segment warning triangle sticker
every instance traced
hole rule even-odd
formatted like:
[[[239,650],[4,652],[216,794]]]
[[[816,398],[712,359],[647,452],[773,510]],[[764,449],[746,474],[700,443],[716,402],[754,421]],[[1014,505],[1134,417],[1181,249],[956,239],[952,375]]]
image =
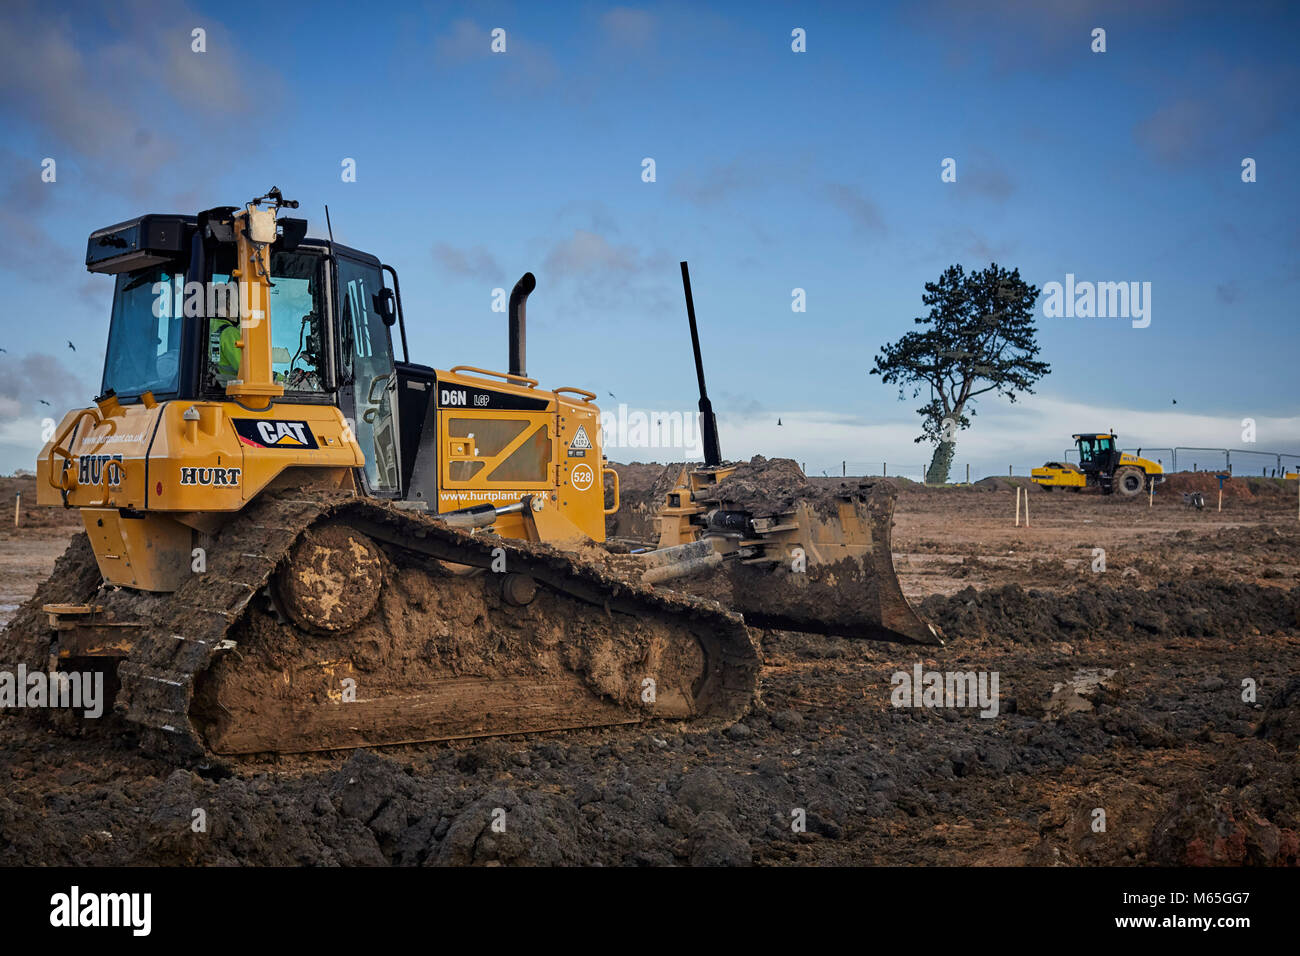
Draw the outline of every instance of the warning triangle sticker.
[[[573,449],[588,449],[592,448],[592,444],[584,426],[580,425],[570,443],[569,447]]]

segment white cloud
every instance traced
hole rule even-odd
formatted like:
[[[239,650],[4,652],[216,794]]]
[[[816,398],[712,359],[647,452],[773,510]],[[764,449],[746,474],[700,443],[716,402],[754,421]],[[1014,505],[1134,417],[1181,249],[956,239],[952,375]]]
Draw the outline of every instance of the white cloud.
[[[1167,449],[1173,446],[1241,449],[1300,455],[1300,416],[1276,417],[1252,414],[1250,408],[1233,415],[1205,415],[1170,409],[1130,409],[1082,402],[1049,395],[1030,396],[1013,405],[991,407],[973,418],[971,429],[959,435],[953,477],[969,462],[974,475],[1004,474],[1010,464],[1019,474],[1048,460],[1059,460],[1077,432],[1116,430],[1123,448],[1142,447],[1171,465]],[[920,430],[916,416],[873,422],[841,412],[822,410],[786,412],[767,408],[740,415],[719,412],[719,431],[724,456],[735,460],[761,454],[770,457],[789,457],[808,464],[810,473],[838,472],[842,460],[877,472],[884,462],[918,471],[929,460],[931,446],[912,442]],[[1263,457],[1236,455],[1233,468],[1241,474],[1274,464]],[[1180,454],[1180,468],[1195,460],[1203,467],[1221,467],[1221,456]],[[1242,441],[1242,418],[1255,418],[1256,442],[1249,446]]]

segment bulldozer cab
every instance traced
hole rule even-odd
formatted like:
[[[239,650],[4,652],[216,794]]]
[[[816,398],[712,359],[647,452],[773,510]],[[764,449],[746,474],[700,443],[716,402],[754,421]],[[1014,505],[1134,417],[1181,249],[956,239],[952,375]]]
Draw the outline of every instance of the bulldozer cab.
[[[228,401],[228,388],[239,375],[241,302],[234,245],[206,241],[200,216],[145,216],[92,234],[86,262],[90,271],[115,273],[115,287],[101,395],[113,395],[123,404],[139,403],[147,393],[155,400]],[[378,497],[398,497],[402,487],[395,411],[396,373],[391,327],[396,318],[395,294],[385,285],[385,268],[376,257],[322,240],[301,239],[277,241],[271,251],[268,295],[272,376],[287,403],[338,405],[366,458],[361,477],[368,493]]]

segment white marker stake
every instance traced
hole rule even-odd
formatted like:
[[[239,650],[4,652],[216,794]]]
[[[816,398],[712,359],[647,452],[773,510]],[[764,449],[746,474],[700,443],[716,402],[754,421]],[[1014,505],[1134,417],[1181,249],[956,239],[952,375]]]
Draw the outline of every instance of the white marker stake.
[[[1015,526],[1019,528],[1020,520],[1020,489],[1017,485],[1016,490],[1016,503]]]
[[[1153,479],[1148,479],[1149,485],[1149,507],[1153,507],[1154,489],[1154,483],[1155,483]]]
[[[1222,487],[1222,482],[1220,482],[1218,498],[1218,511],[1221,512],[1222,508],[1222,500],[1223,496]]]
[[[14,523],[15,527],[19,527],[20,521],[20,515],[21,493],[16,494],[15,513]]]
[[[1024,488],[1024,501],[1025,523],[1026,528],[1030,526],[1030,522],[1028,504],[1028,489]]]

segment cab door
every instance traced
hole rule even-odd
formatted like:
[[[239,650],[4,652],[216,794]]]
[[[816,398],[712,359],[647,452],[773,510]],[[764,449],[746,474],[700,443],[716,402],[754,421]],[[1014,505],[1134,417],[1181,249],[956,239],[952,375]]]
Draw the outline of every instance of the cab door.
[[[376,296],[384,287],[380,266],[377,260],[372,263],[338,249],[336,260],[338,300],[340,365],[343,371],[341,401],[345,416],[351,420],[355,436],[365,456],[364,478],[368,493],[379,496],[401,496],[399,447],[395,407],[396,378],[390,332],[377,307]]]

